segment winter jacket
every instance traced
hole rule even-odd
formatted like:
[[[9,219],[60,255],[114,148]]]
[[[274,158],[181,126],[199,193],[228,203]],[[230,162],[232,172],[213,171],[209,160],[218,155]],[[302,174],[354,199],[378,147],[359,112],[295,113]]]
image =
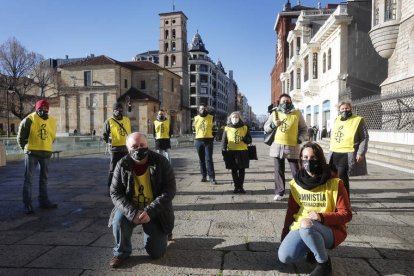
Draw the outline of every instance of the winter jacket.
[[[151,186],[154,199],[149,205],[144,208],[151,220],[158,220],[162,228],[165,233],[171,233],[174,226],[174,215],[172,201],[176,192],[176,183],[173,170],[166,158],[159,154],[150,150],[148,156]],[[121,210],[126,218],[131,222],[139,209],[134,204],[132,200],[135,182],[133,168],[134,162],[128,154],[119,161],[114,171],[112,182],[110,189],[110,196],[115,206],[110,216],[108,227],[112,225],[113,217],[117,209]]]

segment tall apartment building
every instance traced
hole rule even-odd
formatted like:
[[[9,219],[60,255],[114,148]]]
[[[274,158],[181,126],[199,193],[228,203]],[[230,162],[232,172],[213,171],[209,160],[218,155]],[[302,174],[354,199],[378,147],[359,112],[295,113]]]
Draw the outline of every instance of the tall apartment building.
[[[197,113],[197,109],[200,104],[204,104],[208,106],[209,110],[214,113],[216,122],[218,125],[222,125],[226,123],[228,111],[228,97],[230,81],[221,62],[219,60],[216,65],[208,55],[208,52],[199,33],[196,33],[193,38],[190,46],[189,53],[190,88],[190,100],[191,116],[194,117]]]

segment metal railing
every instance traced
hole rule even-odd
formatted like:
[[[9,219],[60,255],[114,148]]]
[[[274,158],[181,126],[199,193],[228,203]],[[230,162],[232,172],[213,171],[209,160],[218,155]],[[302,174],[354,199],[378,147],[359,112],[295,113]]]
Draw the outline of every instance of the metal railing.
[[[70,136],[66,137],[57,137],[53,145],[53,151],[62,151],[61,156],[70,156],[87,154],[98,153],[109,153],[108,145],[98,136]],[[0,137],[0,143],[4,144],[6,152],[6,156],[8,160],[18,160],[23,158],[23,150],[21,150],[17,142],[16,137],[6,138],[8,137]],[[171,138],[171,145],[173,148],[180,147],[193,146],[194,144],[193,135],[184,135]],[[155,143],[153,135],[148,135],[149,148],[154,148]]]
[[[368,129],[383,130],[399,132],[414,132],[414,87],[408,89],[382,93],[381,95],[377,95],[353,101],[353,112],[361,116],[365,117],[367,123]]]

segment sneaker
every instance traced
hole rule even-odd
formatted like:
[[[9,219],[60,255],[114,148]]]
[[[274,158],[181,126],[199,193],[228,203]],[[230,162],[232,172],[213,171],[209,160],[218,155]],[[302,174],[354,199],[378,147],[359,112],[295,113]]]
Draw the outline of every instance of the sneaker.
[[[47,203],[41,204],[39,206],[40,208],[45,209],[55,209],[59,206],[55,203],[53,203],[49,201]]]
[[[207,182],[207,178],[206,177],[202,177],[201,182]]]
[[[214,179],[210,179],[210,183],[214,185],[218,184],[216,183],[218,182]]]
[[[273,199],[275,201],[281,201],[284,197],[284,195],[275,195]]]
[[[239,193],[243,194],[247,193],[246,192],[243,187],[241,188],[239,188]]]
[[[34,212],[33,208],[31,204],[25,204],[24,208],[25,212],[25,213],[29,215],[30,214],[34,214]]]
[[[329,257],[328,256],[328,260],[324,263],[317,263],[317,264],[311,273],[310,276],[331,276],[332,274],[332,270],[331,261]]]

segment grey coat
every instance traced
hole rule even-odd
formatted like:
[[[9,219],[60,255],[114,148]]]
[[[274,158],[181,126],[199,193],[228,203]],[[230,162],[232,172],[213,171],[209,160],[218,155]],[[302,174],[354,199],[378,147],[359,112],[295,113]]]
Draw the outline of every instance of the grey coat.
[[[369,138],[368,129],[366,124],[364,118],[362,118],[355,133],[354,142],[354,152],[348,152],[348,174],[351,176],[359,176],[368,174],[367,169],[367,165],[365,156],[368,149],[368,144]],[[364,157],[363,160],[357,163],[356,158],[357,154],[358,154]],[[329,152],[328,160],[331,161],[332,155],[332,151]]]
[[[176,192],[176,183],[174,174],[169,162],[165,157],[153,151],[149,151],[148,159],[150,172],[150,179],[154,200],[144,209],[148,214],[151,220],[155,219],[159,220],[162,228],[165,233],[171,233],[174,226],[174,215],[172,201]],[[126,218],[131,222],[139,209],[134,204],[132,200],[134,185],[133,161],[128,154],[119,161],[114,171],[112,182],[110,189],[110,195],[112,200],[115,205],[109,219],[108,228],[112,225],[113,217],[117,209],[121,210]]]
[[[272,157],[278,158],[299,159],[300,147],[300,143],[295,146],[283,145],[274,143],[270,146],[269,155]],[[306,141],[307,130],[307,126],[305,121],[301,113],[300,114],[298,128],[298,140],[302,141]],[[268,132],[272,131],[271,125],[273,118],[273,111],[268,117],[266,122],[264,125],[264,131]]]

